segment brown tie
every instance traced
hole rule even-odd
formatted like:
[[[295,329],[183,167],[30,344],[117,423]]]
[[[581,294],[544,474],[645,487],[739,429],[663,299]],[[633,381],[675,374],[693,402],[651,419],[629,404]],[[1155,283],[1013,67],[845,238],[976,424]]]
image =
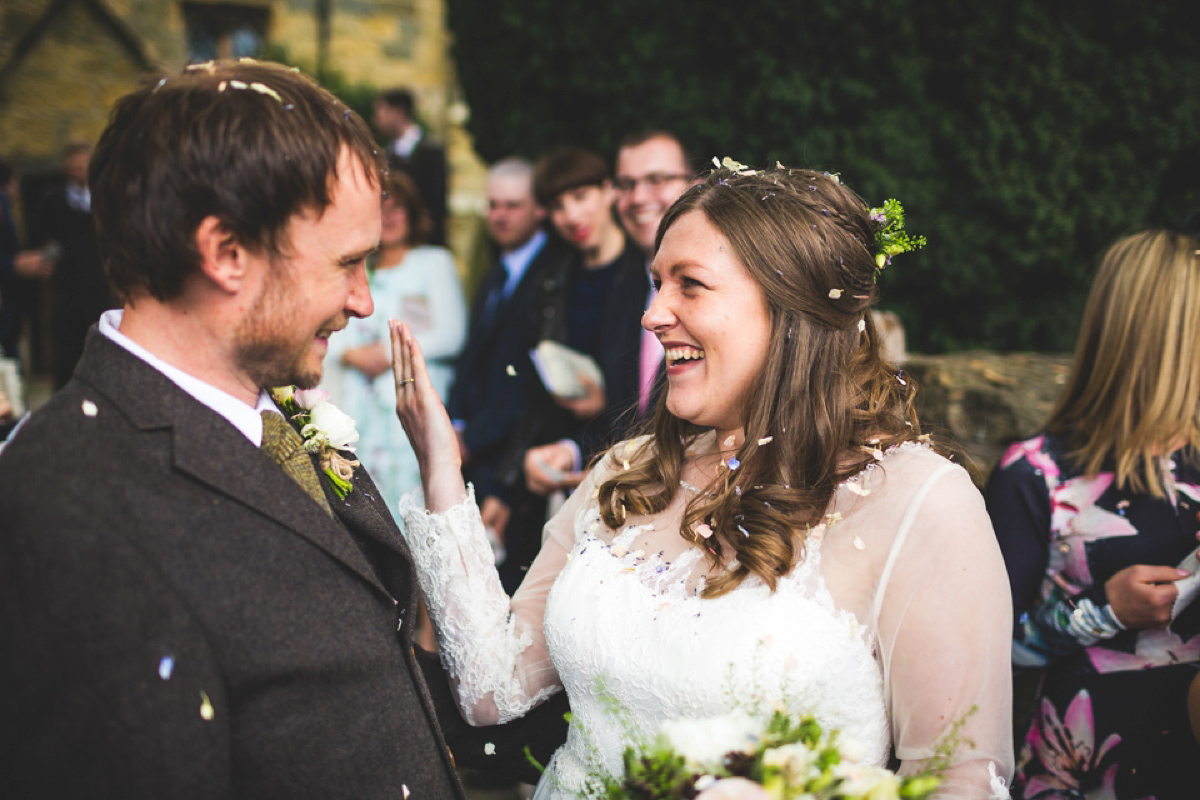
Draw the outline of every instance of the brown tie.
[[[332,511],[321,485],[318,473],[308,453],[304,450],[302,438],[280,413],[264,410],[261,414],[263,421],[263,436],[261,450],[282,467],[283,471],[291,478],[316,502],[332,517]]]

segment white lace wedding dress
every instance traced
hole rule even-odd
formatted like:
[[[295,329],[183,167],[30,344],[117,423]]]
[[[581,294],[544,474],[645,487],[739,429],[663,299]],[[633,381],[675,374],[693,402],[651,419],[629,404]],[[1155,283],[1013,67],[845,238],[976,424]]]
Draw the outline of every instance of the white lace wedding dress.
[[[866,763],[884,765],[893,750],[906,772],[920,769],[946,731],[961,719],[960,744],[938,795],[947,798],[1007,797],[1001,778],[1012,772],[1010,660],[1011,606],[1006,574],[981,498],[964,471],[921,445],[903,445],[838,490],[825,523],[810,533],[802,556],[774,593],[753,577],[719,599],[699,597],[709,566],[700,549],[679,537],[679,522],[694,486],[682,487],[669,509],[651,518],[633,518],[618,532],[603,526],[595,498],[597,486],[638,446],[632,442],[620,445],[596,468],[547,527],[544,547],[511,603],[500,586],[472,497],[443,514],[428,514],[409,498],[400,506],[446,665],[469,723],[486,724],[510,720],[565,686],[574,715],[567,743],[554,756],[536,798],[572,797],[582,791],[586,774],[600,767],[619,775],[629,735],[653,737],[666,719],[712,717],[740,708],[786,706],[858,740]],[[716,450],[711,433],[692,449],[697,456]]]

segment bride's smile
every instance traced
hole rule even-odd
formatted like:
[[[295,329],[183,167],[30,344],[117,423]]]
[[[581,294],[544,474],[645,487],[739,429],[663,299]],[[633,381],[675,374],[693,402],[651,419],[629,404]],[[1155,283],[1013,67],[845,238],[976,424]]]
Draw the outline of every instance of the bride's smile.
[[[666,232],[649,272],[658,290],[643,319],[643,326],[657,335],[665,350],[668,382],[667,408],[675,415],[702,426],[716,428],[722,439],[743,428],[742,409],[765,360],[770,334],[769,312],[761,288],[734,255],[729,242],[699,210],[682,215]]]

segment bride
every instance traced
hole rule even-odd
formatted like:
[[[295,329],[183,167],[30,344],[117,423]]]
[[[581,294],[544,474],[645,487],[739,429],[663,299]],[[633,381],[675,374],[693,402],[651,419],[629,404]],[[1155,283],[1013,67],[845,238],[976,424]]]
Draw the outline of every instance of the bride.
[[[959,740],[938,797],[1006,798],[1003,780],[1011,774],[1010,595],[1004,567],[982,500],[963,469],[944,458],[920,435],[910,382],[882,359],[869,315],[878,270],[896,250],[895,227],[829,174],[783,168],[755,172],[728,161],[676,202],[662,222],[650,274],[657,290],[642,323],[665,347],[668,386],[647,434],[610,448],[546,528],[543,548],[511,600],[501,589],[473,497],[462,481],[453,429],[429,381],[419,349],[404,326],[392,325],[398,413],[419,457],[426,507],[407,497],[400,507],[446,666],[463,715],[473,726],[509,721],[565,688],[573,712],[570,732],[539,785],[537,798],[577,795],[597,767],[619,775],[630,735],[653,736],[665,720],[717,716],[736,708],[781,706],[810,715],[863,745],[865,763],[884,766],[894,757],[902,773],[920,770],[956,724]]]

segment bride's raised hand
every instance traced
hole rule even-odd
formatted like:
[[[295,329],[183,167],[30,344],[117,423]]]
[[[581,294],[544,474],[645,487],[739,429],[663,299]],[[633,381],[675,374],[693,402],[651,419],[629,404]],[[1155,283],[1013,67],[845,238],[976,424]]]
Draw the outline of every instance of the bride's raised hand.
[[[422,353],[406,323],[401,323],[389,319],[392,350],[392,366],[397,395],[396,406],[397,414],[417,457],[427,506],[432,512],[444,511],[461,502],[466,495],[461,473],[461,459],[457,437],[447,413],[430,380]]]

